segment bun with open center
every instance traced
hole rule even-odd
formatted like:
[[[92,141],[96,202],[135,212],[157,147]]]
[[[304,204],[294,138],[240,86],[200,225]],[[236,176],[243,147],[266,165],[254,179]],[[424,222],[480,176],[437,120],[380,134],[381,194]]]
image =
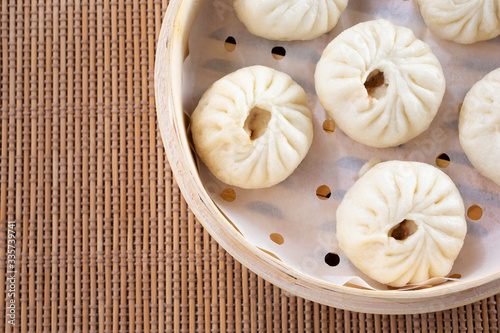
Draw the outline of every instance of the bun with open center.
[[[411,140],[427,129],[434,118],[441,104],[445,90],[445,80],[441,65],[426,43],[416,38],[410,29],[395,25],[386,20],[375,20],[358,24],[344,31],[326,47],[317,66],[315,74],[315,84],[318,97],[320,102],[341,130],[354,140],[369,146],[381,148],[396,146]]]
[[[199,157],[216,177],[227,184],[250,189],[270,187],[286,179],[297,167],[306,155],[311,145],[313,137],[313,128],[311,114],[307,104],[305,91],[289,75],[264,66],[250,66],[229,74],[216,82],[205,92],[191,118],[191,130],[196,151]]]
[[[378,164],[368,171],[348,190],[337,211],[337,239],[342,250],[352,263],[364,273],[375,280],[393,287],[402,287],[408,284],[416,284],[424,282],[434,277],[443,277],[448,274],[463,245],[466,232],[465,210],[463,201],[457,188],[451,179],[443,172],[428,164],[417,162],[390,161]]]

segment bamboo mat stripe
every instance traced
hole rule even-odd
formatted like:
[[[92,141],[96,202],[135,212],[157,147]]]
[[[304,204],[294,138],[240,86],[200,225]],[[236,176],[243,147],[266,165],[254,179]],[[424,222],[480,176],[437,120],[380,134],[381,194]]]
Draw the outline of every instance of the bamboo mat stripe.
[[[158,131],[154,94],[154,72],[155,47],[168,0],[99,0],[24,1],[2,0],[0,20],[1,49],[0,180],[0,332],[392,332],[421,332],[498,331],[500,294],[472,304],[436,313],[397,316],[364,314],[332,308],[291,295],[263,280],[234,259],[217,244],[194,217],[173,178]]]

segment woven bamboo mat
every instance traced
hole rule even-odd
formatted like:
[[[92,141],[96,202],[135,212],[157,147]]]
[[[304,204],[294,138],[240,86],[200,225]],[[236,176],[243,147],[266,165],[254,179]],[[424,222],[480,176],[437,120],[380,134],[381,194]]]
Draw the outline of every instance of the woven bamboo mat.
[[[191,213],[176,184],[165,156],[156,121],[153,80],[155,44],[168,2],[159,0],[15,1],[2,0],[0,24],[1,103],[0,150],[0,332],[74,332],[296,332],[384,332],[394,330],[411,332],[472,331],[498,331],[499,295],[462,307],[430,314],[393,316],[356,313],[328,307],[288,294],[258,277],[228,255],[207,233]]]

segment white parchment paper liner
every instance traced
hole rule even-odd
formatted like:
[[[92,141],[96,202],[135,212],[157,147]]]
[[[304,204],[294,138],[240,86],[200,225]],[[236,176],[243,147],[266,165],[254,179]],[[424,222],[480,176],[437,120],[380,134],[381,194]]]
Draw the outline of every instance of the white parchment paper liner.
[[[441,169],[452,178],[459,189],[467,208],[476,204],[483,209],[483,217],[477,221],[468,220],[468,231],[463,248],[450,274],[454,277],[461,276],[456,283],[475,281],[500,271],[500,244],[499,240],[500,187],[479,174],[471,165],[461,148],[458,139],[458,115],[461,102],[472,85],[493,69],[500,67],[500,38],[471,45],[462,45],[442,40],[432,34],[425,24],[414,1],[391,0],[368,1],[351,0],[334,30],[312,41],[276,42],[253,36],[238,20],[232,8],[232,0],[215,0],[206,2],[191,32],[189,43],[190,54],[184,65],[183,94],[185,113],[191,114],[205,90],[219,78],[242,67],[258,64],[268,66],[287,73],[306,90],[309,105],[313,113],[314,139],[311,149],[302,163],[287,180],[271,188],[259,190],[246,190],[235,188],[236,200],[230,202],[223,200],[220,194],[229,187],[219,181],[200,162],[200,177],[211,197],[233,224],[251,243],[278,258],[292,269],[327,283],[370,289],[383,290],[388,288],[367,277],[351,264],[339,248],[335,236],[335,212],[346,191],[357,180],[359,170],[370,158],[377,157],[383,160],[413,160],[436,165],[436,157],[445,152],[451,159],[450,167]],[[412,29],[416,36],[429,44],[442,64],[447,82],[447,90],[438,114],[428,130],[414,140],[395,148],[377,149],[365,146],[350,139],[337,128],[332,134],[323,130],[323,122],[329,118],[316,97],[314,86],[314,70],[323,50],[329,42],[341,32],[357,23],[378,18],[383,18]],[[332,193],[328,200],[319,200],[315,191],[322,185],[328,186]],[[329,253],[339,254],[340,263],[332,268],[325,263],[325,256]],[[286,56],[280,60],[273,58],[271,51],[276,45],[285,48]],[[234,52],[228,52],[223,45],[228,36],[234,37],[237,43]],[[404,289],[423,288],[444,282],[444,279],[434,279],[417,286],[408,286]],[[283,244],[276,244],[270,236],[276,233],[283,237]]]

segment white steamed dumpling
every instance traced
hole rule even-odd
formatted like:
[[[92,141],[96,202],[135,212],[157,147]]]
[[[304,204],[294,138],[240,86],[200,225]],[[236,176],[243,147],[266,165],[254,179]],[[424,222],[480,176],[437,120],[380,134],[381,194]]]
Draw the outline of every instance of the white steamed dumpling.
[[[460,143],[469,160],[480,173],[492,180],[500,186],[500,79],[500,68],[491,72],[475,84],[466,95],[460,112],[459,121],[459,137]]]
[[[496,0],[418,0],[421,13],[427,26],[438,36],[443,39],[449,40],[464,44],[469,44],[480,41],[487,40],[494,38],[500,34],[500,1]]]
[[[395,287],[402,287],[408,284],[422,283],[434,277],[444,277],[449,273],[463,245],[466,232],[465,210],[463,201],[458,190],[453,182],[445,173],[430,165],[418,162],[389,161],[377,165],[368,171],[348,190],[337,211],[337,239],[342,250],[351,262],[368,276],[382,283]]]
[[[273,40],[308,40],[313,39],[331,30],[336,25],[341,14],[347,6],[348,0],[234,0],[233,5],[239,19],[247,28],[251,33],[257,36]]]
[[[312,143],[313,129],[311,114],[307,104],[305,91],[289,75],[264,66],[252,66],[243,68],[227,75],[216,82],[205,92],[191,118],[191,128],[193,140],[197,154],[213,174],[224,183],[244,188],[263,188],[272,186],[286,179],[296,168],[306,155]]]
[[[342,131],[354,140],[369,146],[382,148],[396,146],[412,139],[427,129],[434,118],[441,104],[445,90],[445,79],[440,63],[426,43],[416,38],[410,29],[395,25],[385,19],[362,22],[344,31],[327,46],[318,62],[315,74],[315,87],[320,102]]]

